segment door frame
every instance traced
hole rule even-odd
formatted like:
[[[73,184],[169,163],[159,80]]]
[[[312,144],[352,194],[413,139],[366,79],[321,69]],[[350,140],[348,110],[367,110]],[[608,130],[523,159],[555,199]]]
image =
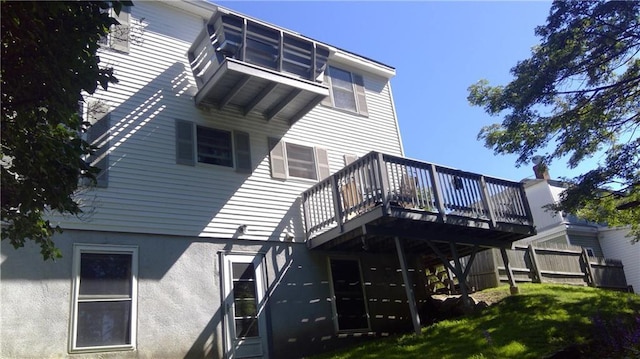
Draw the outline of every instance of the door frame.
[[[265,255],[263,253],[229,252],[220,252],[221,307],[223,315],[222,317],[225,357],[231,359],[249,357],[254,357],[269,358],[269,344],[267,328],[267,312],[266,308],[267,296],[267,286],[266,267],[264,261]],[[232,293],[233,286],[232,263],[253,263],[254,269],[258,318],[258,337],[250,338],[237,339],[235,334],[234,299]],[[259,346],[260,350],[260,354],[242,354],[242,345],[246,346]]]

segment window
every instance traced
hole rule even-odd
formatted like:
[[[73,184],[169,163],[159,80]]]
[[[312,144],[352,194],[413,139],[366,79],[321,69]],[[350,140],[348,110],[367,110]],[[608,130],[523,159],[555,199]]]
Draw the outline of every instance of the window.
[[[352,259],[330,259],[330,268],[332,283],[332,293],[337,330],[342,331],[369,330],[369,317],[367,308],[359,261]]]
[[[135,347],[136,329],[137,260],[137,247],[129,246],[110,246],[76,245],[74,249],[73,264],[73,299],[71,351],[100,351],[133,349]]]
[[[117,25],[111,25],[110,32],[107,36],[101,39],[99,43],[106,46],[111,49],[127,53],[129,52],[130,15],[131,7],[123,5],[118,15],[111,7],[109,10],[109,16],[114,18],[120,23]]]
[[[234,315],[235,331],[236,338],[249,337],[255,337],[259,336],[258,314],[258,305],[255,270],[253,263],[231,263],[233,295],[234,301],[234,310],[232,314]]]
[[[197,126],[197,158],[198,162],[224,166],[233,167],[231,132],[227,131],[218,130],[201,126]]]
[[[279,141],[273,138],[269,138],[271,170],[272,178],[284,179],[291,177],[303,178],[316,180],[326,178],[329,174],[328,156],[326,149]]]
[[[288,172],[290,176],[313,179],[317,179],[314,156],[314,149],[311,147],[293,144],[291,143],[286,143],[287,163]]]
[[[325,82],[329,85],[331,96],[323,101],[323,104],[337,108],[361,114],[368,117],[368,112],[365,93],[363,76],[331,66],[327,68],[327,76],[325,76]]]
[[[275,70],[278,68],[279,48],[279,40],[280,34],[276,30],[248,21],[247,26],[245,56],[245,61],[254,64]]]
[[[197,162],[235,168],[237,172],[248,173],[252,171],[250,143],[249,133],[238,131],[227,131],[196,125],[192,122],[180,120],[176,120],[176,163],[193,166]]]
[[[585,247],[586,252],[589,257],[595,257],[595,253],[593,248],[589,247]]]

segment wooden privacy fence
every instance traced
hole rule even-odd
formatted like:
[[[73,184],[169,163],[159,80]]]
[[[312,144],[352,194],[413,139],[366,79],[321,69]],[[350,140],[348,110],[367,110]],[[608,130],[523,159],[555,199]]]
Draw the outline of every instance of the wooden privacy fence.
[[[514,249],[507,251],[510,265],[516,282],[553,283],[561,283],[579,285],[587,285],[597,287],[624,290],[628,289],[621,260],[589,257],[584,249],[578,246],[558,244],[537,245],[521,246],[516,245]],[[502,283],[507,283],[508,279],[502,258],[498,249],[490,249],[477,254],[471,265],[471,269],[467,278],[469,285],[477,290],[496,287]],[[465,258],[464,266],[468,263],[469,258]]]

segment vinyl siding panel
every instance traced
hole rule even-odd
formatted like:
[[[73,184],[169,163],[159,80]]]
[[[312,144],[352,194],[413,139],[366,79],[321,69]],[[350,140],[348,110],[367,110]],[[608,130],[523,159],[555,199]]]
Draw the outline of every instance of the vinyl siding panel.
[[[292,126],[285,121],[276,119],[268,121],[254,114],[243,116],[239,111],[196,108],[193,98],[197,91],[186,55],[192,41],[202,29],[203,19],[179,11],[167,5],[150,2],[139,2],[131,10],[132,36],[129,55],[107,50],[100,53],[102,63],[113,67],[120,83],[110,85],[107,92],[99,91],[93,97],[106,102],[112,109],[108,188],[89,189],[78,194],[86,211],[78,218],[55,218],[54,222],[64,228],[141,233],[226,238],[238,238],[237,228],[244,223],[249,227],[247,233],[239,238],[253,240],[282,240],[287,232],[293,234],[296,241],[304,241],[303,221],[299,200],[301,193],[317,182],[312,180],[290,178],[286,180],[273,179],[270,172],[268,138],[272,137],[294,143],[326,148],[331,174],[344,166],[344,154],[362,155],[373,150],[401,156],[401,149],[388,81],[384,78],[353,69],[349,69],[363,75],[368,111],[367,117],[319,105]],[[238,173],[234,168],[198,163],[193,166],[176,164],[175,119],[223,130],[246,132],[250,139],[251,173]]]
[[[586,248],[592,248],[595,256],[598,257],[603,257],[603,252],[600,246],[596,232],[592,236],[584,235],[569,234],[569,240],[570,244]]]
[[[625,275],[628,285],[633,286],[634,292],[640,294],[640,243],[632,243],[630,238],[626,236],[629,234],[629,228],[616,228],[603,230],[599,233],[600,243],[604,256],[608,258],[618,259],[622,261],[624,268]]]

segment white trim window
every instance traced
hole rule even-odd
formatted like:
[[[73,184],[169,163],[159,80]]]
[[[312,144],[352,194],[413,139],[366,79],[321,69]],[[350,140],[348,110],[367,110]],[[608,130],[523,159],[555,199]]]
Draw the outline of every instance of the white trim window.
[[[285,179],[290,177],[317,180],[321,180],[329,176],[328,154],[326,149],[281,141],[274,138],[269,138],[271,172],[272,178]]]
[[[126,350],[134,350],[136,341],[138,248],[133,246],[97,245],[74,245],[73,262],[73,295],[70,344],[70,352],[92,352]]]
[[[123,5],[118,15],[113,8],[110,8],[104,12],[108,12],[109,16],[115,18],[119,24],[112,25],[110,28],[109,34],[99,40],[99,44],[103,45],[106,48],[126,53],[129,53],[129,41],[131,26],[130,27],[131,7]]]
[[[368,116],[368,110],[365,92],[364,80],[361,75],[332,66],[328,66],[325,75],[325,83],[330,87],[330,96],[325,99],[322,104],[351,112],[357,113],[364,116]]]

